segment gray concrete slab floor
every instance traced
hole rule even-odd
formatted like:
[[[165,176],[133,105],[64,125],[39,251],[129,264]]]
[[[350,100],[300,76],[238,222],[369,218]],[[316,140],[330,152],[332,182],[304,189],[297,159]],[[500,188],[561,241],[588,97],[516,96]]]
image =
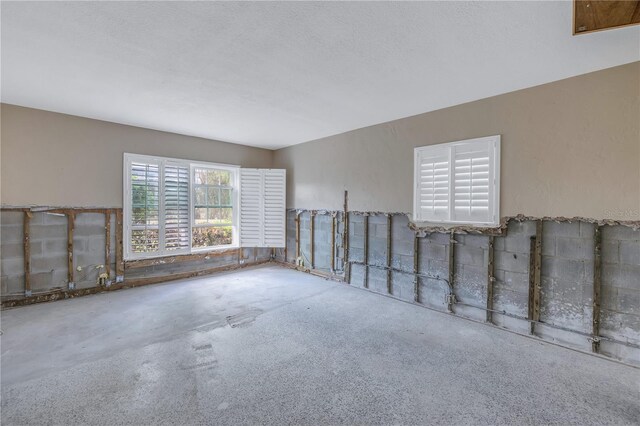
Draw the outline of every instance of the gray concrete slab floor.
[[[632,367],[443,314],[274,265],[268,265],[235,272],[2,311],[1,345],[2,424],[136,424],[515,424],[637,424],[640,418],[640,370]]]

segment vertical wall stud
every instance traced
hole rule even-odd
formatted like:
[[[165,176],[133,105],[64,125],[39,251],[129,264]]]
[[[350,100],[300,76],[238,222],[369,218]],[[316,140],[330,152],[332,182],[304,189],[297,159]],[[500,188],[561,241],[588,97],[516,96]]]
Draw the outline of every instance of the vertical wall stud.
[[[111,249],[111,211],[107,209],[105,212],[105,266],[105,273],[107,276],[107,281],[111,281],[111,271],[110,267],[111,261],[110,255]]]
[[[364,255],[363,253],[364,261],[364,287],[367,288],[369,287],[368,279],[369,271],[369,251],[368,247],[369,239],[369,217],[367,213],[364,217],[364,233],[363,237]]]
[[[414,300],[416,303],[420,303],[420,299],[419,288],[420,282],[418,274],[419,272],[419,240],[418,233],[415,233],[414,240],[414,265],[413,269],[414,273]]]
[[[31,271],[30,240],[30,221],[32,217],[32,212],[25,210],[23,214],[23,239],[24,271],[25,297],[28,297],[32,295],[31,284],[31,279],[30,275]]]
[[[315,269],[315,252],[314,248],[315,244],[315,212],[311,210],[310,215],[310,267],[311,269]]]
[[[116,209],[115,213],[116,217],[116,263],[115,268],[116,278],[116,282],[119,283],[124,281],[124,276],[123,243],[123,213],[121,209]]]
[[[494,236],[489,236],[488,249],[488,274],[487,281],[486,318],[486,322],[492,323],[493,297],[494,284],[495,280],[494,273]]]
[[[392,294],[391,272],[392,254],[392,215],[389,214],[387,217],[387,247],[386,251],[387,257],[387,293]]]
[[[455,278],[455,259],[454,255],[455,251],[455,243],[456,243],[454,230],[450,232],[450,240],[448,254],[449,284],[452,294],[448,295],[447,300],[447,306],[448,312],[453,312],[453,305],[455,301],[455,297],[453,293],[454,284]]]
[[[599,354],[600,348],[599,331],[600,327],[601,297],[602,268],[601,253],[601,227],[596,224],[594,232],[594,274],[593,281],[594,285],[593,290],[593,302],[592,325],[592,351]]]
[[[349,260],[349,225],[348,202],[348,192],[346,189],[344,192],[344,206],[343,219],[344,223],[343,236],[343,247],[344,251],[343,268],[345,272],[346,282],[350,285],[351,277],[351,270]]]
[[[285,210],[285,238],[284,257],[284,262],[287,263],[288,261],[288,214],[289,212]]]
[[[73,238],[75,223],[75,213],[70,210],[67,214],[67,255],[68,260],[67,264],[68,270],[68,289],[75,289],[74,273],[73,258]]]
[[[335,273],[335,269],[336,249],[336,219],[337,221],[336,216],[334,213],[332,216],[331,239],[331,274]]]
[[[296,224],[296,258],[295,260],[296,266],[299,266],[300,250],[300,213],[296,212],[295,222]]]
[[[530,325],[530,334],[534,334],[535,330],[535,322],[540,321],[540,303],[541,281],[542,241],[542,221],[538,220],[536,223],[536,235],[531,238],[530,248],[529,285],[528,318],[531,320]]]

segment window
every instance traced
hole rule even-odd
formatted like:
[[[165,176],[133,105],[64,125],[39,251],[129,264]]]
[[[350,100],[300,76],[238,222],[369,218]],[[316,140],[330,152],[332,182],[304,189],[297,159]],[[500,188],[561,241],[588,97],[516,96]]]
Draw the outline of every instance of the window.
[[[426,222],[493,226],[499,224],[500,144],[500,135],[494,136],[415,148],[414,153],[414,222]]]
[[[209,167],[195,166],[193,170],[194,175],[193,184],[194,210],[192,230],[192,248],[203,248],[227,245],[233,244],[234,229],[233,210],[233,177],[231,171]]]
[[[236,209],[238,193],[238,167],[131,154],[125,154],[124,161],[125,181],[124,200],[125,258],[129,259],[189,253],[193,251],[238,246],[237,214]]]

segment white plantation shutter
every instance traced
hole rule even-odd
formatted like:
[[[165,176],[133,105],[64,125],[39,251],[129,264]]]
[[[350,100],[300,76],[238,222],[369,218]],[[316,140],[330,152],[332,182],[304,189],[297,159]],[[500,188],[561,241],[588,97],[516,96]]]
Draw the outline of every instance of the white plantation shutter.
[[[282,169],[268,169],[263,171],[264,177],[264,189],[263,193],[264,213],[264,239],[263,243],[265,247],[285,247],[285,229],[286,207],[286,170]]]
[[[188,252],[190,247],[190,222],[189,215],[190,211],[189,202],[189,189],[190,169],[188,163],[184,164],[179,163],[167,162],[164,168],[164,220],[165,226],[164,241],[165,249],[173,253]]]
[[[417,220],[423,221],[427,220],[432,221],[448,220],[450,213],[450,191],[449,187],[450,169],[450,149],[432,149],[434,150],[416,152],[416,190],[417,194],[416,203]]]
[[[491,170],[492,145],[489,140],[484,139],[471,144],[452,146],[453,168],[453,195],[454,203],[453,220],[457,222],[491,222],[491,195],[493,178]]]
[[[243,169],[240,172],[240,246],[245,247],[284,247],[285,243],[286,171],[278,169]]]
[[[263,213],[262,198],[263,184],[262,171],[259,169],[247,169],[244,168],[240,170],[240,245],[243,247],[258,247],[262,245],[262,233]]]
[[[422,222],[463,223],[485,225],[497,225],[499,220],[500,135],[444,144],[415,148],[415,161],[414,221]]]

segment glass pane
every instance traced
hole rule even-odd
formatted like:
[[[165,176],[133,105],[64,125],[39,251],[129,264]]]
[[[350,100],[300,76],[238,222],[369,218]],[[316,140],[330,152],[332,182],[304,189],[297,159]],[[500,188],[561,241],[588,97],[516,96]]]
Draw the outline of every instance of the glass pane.
[[[207,223],[207,209],[205,208],[195,208],[194,217],[194,223],[197,224],[203,224]]]
[[[158,250],[158,238],[159,234],[157,229],[149,229],[145,230],[132,230],[131,241],[131,248],[134,253],[154,252]]]
[[[209,208],[208,217],[208,223],[215,224],[226,224],[232,222],[232,208]]]
[[[194,184],[206,184],[207,182],[207,169],[203,169],[197,168],[194,171]]]
[[[220,205],[220,191],[218,188],[214,187],[209,187],[208,190],[208,205],[211,206],[216,206]]]
[[[231,225],[226,227],[217,227],[193,228],[192,233],[192,247],[195,248],[211,247],[213,246],[228,245],[232,244],[232,229]]]
[[[207,180],[207,184],[212,185],[217,185],[226,186],[230,185],[230,172],[222,170],[209,170]]]
[[[196,206],[201,205],[199,206],[205,205],[207,204],[206,195],[206,187],[195,187],[194,192],[194,202]]]
[[[225,206],[231,206],[231,189],[221,189],[220,205]]]

